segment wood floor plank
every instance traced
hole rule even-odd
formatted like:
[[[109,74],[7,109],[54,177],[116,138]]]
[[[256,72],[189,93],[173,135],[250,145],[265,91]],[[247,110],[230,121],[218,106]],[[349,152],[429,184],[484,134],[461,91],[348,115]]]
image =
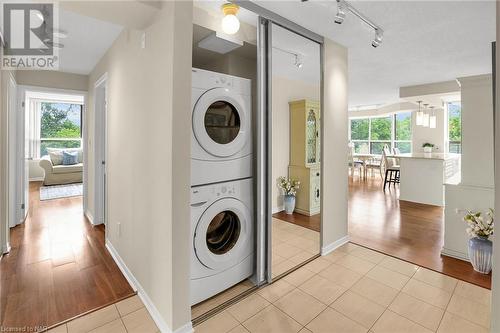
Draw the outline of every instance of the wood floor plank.
[[[83,216],[82,197],[77,197],[43,201],[39,201],[39,189],[42,183],[30,183],[30,209],[26,222],[11,229],[11,251],[0,260],[0,324],[2,328],[13,327],[24,327],[51,326],[81,314],[104,306],[135,294],[104,245],[104,226],[93,227]]]

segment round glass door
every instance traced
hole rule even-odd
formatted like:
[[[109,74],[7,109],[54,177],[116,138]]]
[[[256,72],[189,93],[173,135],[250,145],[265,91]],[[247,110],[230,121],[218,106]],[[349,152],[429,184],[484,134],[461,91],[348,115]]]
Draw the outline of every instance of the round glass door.
[[[208,249],[213,253],[217,255],[225,254],[234,247],[238,240],[241,228],[241,225],[238,217],[233,211],[223,211],[215,216],[210,223],[207,229],[206,236],[206,241]]]
[[[209,137],[218,144],[227,144],[233,141],[237,137],[240,130],[240,117],[236,108],[231,104],[226,101],[216,101],[209,106],[205,114],[204,121],[205,128]]]
[[[239,200],[232,198],[224,198],[215,202],[209,207],[205,211],[201,216],[196,227],[193,244],[196,255],[202,264],[209,268],[219,270],[226,269],[235,265],[252,253],[253,240],[251,222],[251,214],[247,207]]]
[[[199,98],[194,107],[192,120],[193,132],[197,141],[206,152],[216,157],[228,157],[236,154],[242,150],[247,143],[251,142],[251,137],[249,111],[246,107],[248,103],[243,100],[242,96],[234,93],[230,90],[225,88],[215,88],[206,92]]]

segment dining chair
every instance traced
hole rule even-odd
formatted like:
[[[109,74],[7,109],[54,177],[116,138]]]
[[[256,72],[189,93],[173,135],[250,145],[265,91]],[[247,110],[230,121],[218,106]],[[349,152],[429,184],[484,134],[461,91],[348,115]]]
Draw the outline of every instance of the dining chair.
[[[362,178],[362,172],[365,170],[361,170],[365,167],[364,162],[357,160],[355,160],[354,155],[354,147],[349,147],[348,154],[348,162],[350,174],[351,177],[354,177],[355,170],[358,169],[358,173],[360,178]]]
[[[385,191],[387,184],[394,184],[400,184],[400,166],[396,164],[396,160],[390,156],[391,152],[390,148],[386,145],[383,150],[382,154],[382,158],[381,167],[383,167],[385,176],[384,175],[384,179],[383,190]]]

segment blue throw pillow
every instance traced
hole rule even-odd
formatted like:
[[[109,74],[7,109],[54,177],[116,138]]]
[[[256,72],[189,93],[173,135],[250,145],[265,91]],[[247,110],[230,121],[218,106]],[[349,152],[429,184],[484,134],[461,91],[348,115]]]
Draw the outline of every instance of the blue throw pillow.
[[[78,153],[77,151],[71,152],[63,151],[63,165],[73,165],[78,163]]]

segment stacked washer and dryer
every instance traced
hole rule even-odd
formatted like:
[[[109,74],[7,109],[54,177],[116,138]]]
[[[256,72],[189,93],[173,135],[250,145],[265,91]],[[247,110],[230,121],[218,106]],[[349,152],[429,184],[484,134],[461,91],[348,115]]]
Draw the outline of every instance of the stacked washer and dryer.
[[[199,69],[192,69],[192,106],[191,209],[191,305],[196,304],[219,293],[251,276],[254,270],[254,246],[253,193],[252,119],[251,108],[251,80]]]

